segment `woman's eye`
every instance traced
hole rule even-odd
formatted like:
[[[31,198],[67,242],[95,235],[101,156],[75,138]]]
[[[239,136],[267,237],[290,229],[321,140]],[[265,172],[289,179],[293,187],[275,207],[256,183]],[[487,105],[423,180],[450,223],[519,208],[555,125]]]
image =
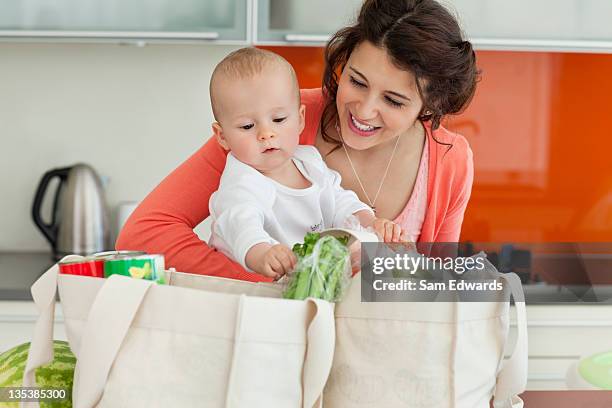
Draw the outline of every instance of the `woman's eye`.
[[[361,88],[366,86],[365,84],[361,82],[356,80],[353,76],[350,76],[350,82],[357,87],[361,87]]]
[[[273,122],[277,123],[281,123],[285,121],[286,119],[286,117],[281,117],[283,118],[279,118],[273,119]]]
[[[404,104],[393,99],[387,96],[385,96],[385,101],[390,105],[394,107],[399,107],[397,108],[404,106]]]
[[[252,129],[251,128],[255,125],[251,124],[247,124],[247,125],[242,126],[239,128],[246,130]]]

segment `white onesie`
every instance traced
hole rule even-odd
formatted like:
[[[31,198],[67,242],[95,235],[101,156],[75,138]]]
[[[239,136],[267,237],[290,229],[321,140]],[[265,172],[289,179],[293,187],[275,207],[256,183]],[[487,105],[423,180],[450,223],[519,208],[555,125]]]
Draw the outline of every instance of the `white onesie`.
[[[314,232],[333,227],[342,227],[347,217],[361,210],[370,210],[369,206],[361,202],[353,191],[342,189],[340,175],[327,167],[317,149],[312,146],[298,146],[292,159],[304,176],[313,185],[304,189],[289,188],[265,176],[253,168],[239,161],[232,153],[228,154],[224,171],[221,177],[219,189],[211,196],[209,206],[212,219],[212,233],[209,244],[241,264],[246,269],[245,257],[249,249],[258,243],[283,244],[291,248],[295,243],[302,242],[307,232]]]

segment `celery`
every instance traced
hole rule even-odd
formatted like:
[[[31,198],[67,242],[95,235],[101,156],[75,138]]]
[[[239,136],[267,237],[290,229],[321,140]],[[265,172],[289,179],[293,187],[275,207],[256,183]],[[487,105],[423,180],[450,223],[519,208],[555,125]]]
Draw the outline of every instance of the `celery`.
[[[284,294],[284,298],[298,299],[302,300],[308,297],[315,297],[330,301],[338,300],[340,292],[342,279],[346,271],[349,257],[349,252],[347,246],[348,236],[337,238],[329,236],[321,238],[318,233],[307,233],[303,244],[294,244],[293,251],[298,259],[298,264],[290,282]]]
[[[307,298],[309,294],[310,282],[311,268],[306,268],[308,269],[303,269],[299,271],[294,278],[297,282],[296,285],[295,293],[293,298],[295,299],[302,300]]]
[[[323,275],[320,271],[313,270],[312,272],[311,283],[309,292],[308,297],[323,298],[324,292],[325,279]]]
[[[283,292],[283,297],[287,299],[295,299],[295,295],[297,284],[297,279],[291,279],[284,293]]]
[[[347,259],[339,260],[339,265],[333,269],[332,273],[328,277],[326,285],[326,289],[325,298],[331,300],[335,300],[339,299],[340,295],[341,285],[341,279],[345,272]]]

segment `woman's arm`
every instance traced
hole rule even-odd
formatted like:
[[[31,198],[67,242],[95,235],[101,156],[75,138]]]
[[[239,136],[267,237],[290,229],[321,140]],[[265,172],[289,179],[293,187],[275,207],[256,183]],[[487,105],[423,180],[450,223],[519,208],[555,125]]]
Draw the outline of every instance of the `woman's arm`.
[[[141,250],[151,253],[159,253],[165,256],[167,267],[174,267],[178,271],[255,281],[271,280],[260,275],[247,272],[237,263],[230,260],[224,255],[210,247],[196,235],[192,229],[209,216],[209,198],[218,187],[221,173],[225,165],[226,153],[213,137],[208,142],[164,179],[139,205],[129,218],[120,233],[116,243],[116,250]]]
[[[455,181],[452,188],[453,192],[453,196],[448,210],[442,223],[435,241],[440,242],[456,243],[459,242],[462,224],[465,212],[471,193],[474,175],[473,152],[467,143],[462,139],[465,144],[464,151],[466,152],[455,173]]]

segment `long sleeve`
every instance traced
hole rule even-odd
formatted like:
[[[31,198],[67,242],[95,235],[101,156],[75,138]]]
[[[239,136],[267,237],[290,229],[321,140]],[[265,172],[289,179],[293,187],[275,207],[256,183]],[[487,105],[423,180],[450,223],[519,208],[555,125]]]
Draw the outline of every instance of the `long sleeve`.
[[[444,242],[455,243],[459,241],[463,219],[470,198],[474,175],[473,152],[465,141],[465,162],[457,165],[456,173],[454,179],[456,182],[453,189],[455,193],[451,200],[447,213],[443,220],[436,238],[435,242]]]
[[[279,244],[277,240],[273,239],[264,228],[266,213],[273,204],[275,193],[274,189],[262,175],[256,174],[247,174],[255,171],[247,166],[238,162],[235,158],[228,156],[227,164],[218,191],[214,193],[210,201],[210,211],[213,219],[212,234],[210,244],[232,258],[239,263],[246,269],[246,253],[255,245],[260,243]]]
[[[127,221],[119,235],[116,244],[117,250],[142,250],[152,253],[159,253],[165,255],[167,267],[174,267],[179,271],[253,281],[270,280],[262,276],[245,271],[239,264],[229,259],[224,255],[210,247],[196,235],[192,229],[209,216],[209,200],[213,192],[217,190],[221,174],[225,164],[226,155],[215,139],[211,138],[207,143],[171,173],[143,200]]]

